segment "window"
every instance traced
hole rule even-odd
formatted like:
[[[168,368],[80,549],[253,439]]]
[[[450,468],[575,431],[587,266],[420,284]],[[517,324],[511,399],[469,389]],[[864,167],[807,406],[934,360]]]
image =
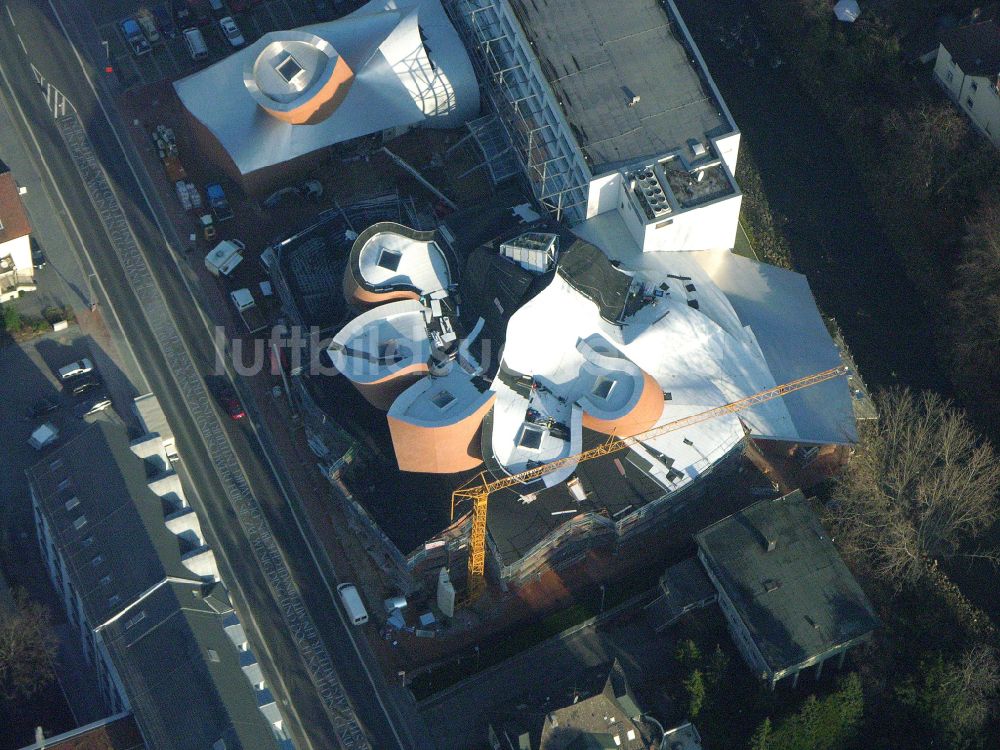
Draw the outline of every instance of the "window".
[[[207,649],[208,658],[211,662],[218,663],[220,660],[219,656],[216,650],[212,649]]]
[[[949,70],[947,71],[946,72],[946,80],[948,83],[952,83],[954,79],[954,75],[953,71]]]
[[[98,554],[91,561],[91,566],[95,568],[99,566],[103,561],[104,559],[102,555]]]
[[[115,594],[110,597],[108,601],[110,607],[116,606],[121,600],[119,595]]]
[[[127,630],[134,626],[146,618],[145,610],[141,610],[132,616],[126,621],[124,625],[124,629]]]
[[[100,583],[102,586],[106,586],[110,584],[111,580],[111,576],[110,575],[106,575],[100,579]]]
[[[972,109],[974,105],[974,100],[970,97],[969,96],[966,100],[966,104],[968,109]]]
[[[70,511],[80,505],[79,499],[75,496],[73,496],[65,503],[65,507],[66,511]]]
[[[86,516],[82,515],[76,519],[73,523],[74,528],[77,530],[81,529],[86,525],[87,521]]]
[[[50,471],[55,471],[62,467],[64,463],[62,459],[58,458],[50,463]]]
[[[970,83],[970,89],[972,92],[976,92],[978,90],[978,86],[977,82],[973,81],[971,82]]]

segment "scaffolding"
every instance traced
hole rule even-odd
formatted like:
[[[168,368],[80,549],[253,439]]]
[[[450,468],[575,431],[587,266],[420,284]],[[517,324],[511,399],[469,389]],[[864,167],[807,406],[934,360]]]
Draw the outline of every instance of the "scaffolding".
[[[486,95],[519,164],[539,201],[560,220],[579,221],[585,218],[590,178],[589,170],[575,143],[575,139],[550,96],[527,40],[516,26],[517,22],[493,0],[450,0],[447,8],[470,54]]]

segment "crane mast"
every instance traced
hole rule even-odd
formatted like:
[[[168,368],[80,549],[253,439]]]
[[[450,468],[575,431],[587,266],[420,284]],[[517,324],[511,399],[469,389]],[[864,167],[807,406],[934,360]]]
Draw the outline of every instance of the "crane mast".
[[[618,452],[648,440],[728,414],[735,414],[763,403],[846,374],[849,368],[841,366],[806,376],[727,404],[710,409],[656,426],[644,432],[620,439],[612,435],[599,445],[576,454],[534,467],[515,474],[489,480],[485,471],[452,493],[452,519],[457,504],[463,500],[470,500],[472,504],[472,524],[468,565],[468,577],[465,603],[471,603],[479,597],[485,588],[486,524],[489,497],[494,492],[537,479],[561,468]]]

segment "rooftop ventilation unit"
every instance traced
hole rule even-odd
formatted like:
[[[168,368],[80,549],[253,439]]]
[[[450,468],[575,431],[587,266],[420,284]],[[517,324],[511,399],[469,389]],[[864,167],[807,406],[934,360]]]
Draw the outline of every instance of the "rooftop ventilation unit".
[[[653,167],[646,167],[627,175],[630,186],[649,219],[658,218],[669,214],[672,210],[662,181]]]

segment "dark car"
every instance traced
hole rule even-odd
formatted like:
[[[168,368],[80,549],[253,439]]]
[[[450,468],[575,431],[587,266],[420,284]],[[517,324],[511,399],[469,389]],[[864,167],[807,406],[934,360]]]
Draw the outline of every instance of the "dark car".
[[[34,402],[29,408],[27,412],[27,418],[34,419],[52,412],[58,409],[59,405],[58,401],[53,398],[46,397]]]
[[[77,397],[85,395],[93,395],[95,390],[99,388],[101,384],[97,378],[91,377],[85,377],[78,380],[73,383],[71,390],[72,395]]]
[[[231,386],[224,380],[220,378],[215,383],[213,389],[218,402],[232,420],[240,420],[246,418],[246,413]]]
[[[41,269],[48,263],[45,255],[41,248],[34,242],[32,237],[31,248],[31,255],[33,267],[36,269]]]

